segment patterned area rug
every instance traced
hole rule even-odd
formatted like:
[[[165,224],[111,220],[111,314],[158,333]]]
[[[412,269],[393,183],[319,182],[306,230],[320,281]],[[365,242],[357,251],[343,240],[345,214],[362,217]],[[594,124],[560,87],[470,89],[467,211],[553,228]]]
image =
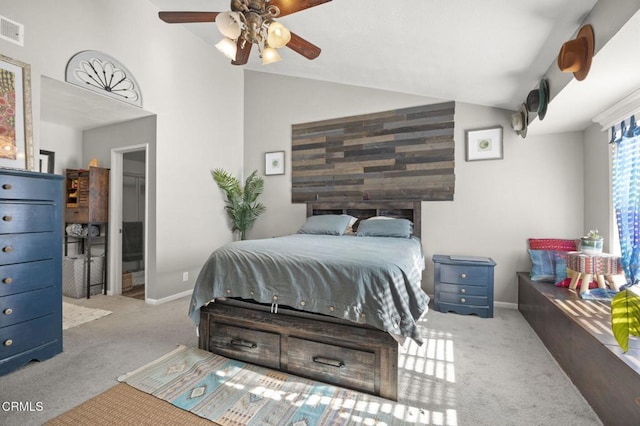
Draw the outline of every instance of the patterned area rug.
[[[222,425],[291,425],[295,426],[360,424],[373,425],[410,425],[428,423],[428,413],[423,410],[370,395],[310,380],[230,359],[195,348],[180,346],[173,351],[135,371],[122,376],[118,380],[173,404],[178,407]]]
[[[113,312],[105,310],[89,308],[72,304],[71,303],[63,302],[63,330],[69,329],[111,314]]]

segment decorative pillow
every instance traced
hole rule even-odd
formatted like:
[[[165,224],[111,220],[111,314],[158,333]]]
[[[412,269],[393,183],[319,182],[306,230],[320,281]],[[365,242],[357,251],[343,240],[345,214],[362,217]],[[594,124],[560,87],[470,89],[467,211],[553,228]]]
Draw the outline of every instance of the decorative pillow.
[[[356,235],[359,237],[364,237],[368,236],[375,237],[387,237],[410,238],[413,232],[413,223],[406,219],[394,219],[393,218],[386,220],[373,220],[369,219],[362,221],[359,223]]]
[[[328,214],[326,215],[318,215],[309,217],[297,233],[302,234],[333,235],[343,235],[347,229],[352,218],[352,216],[346,215],[338,215]]]
[[[544,250],[567,251],[576,251],[577,249],[576,240],[564,239],[537,239],[531,238],[528,240],[529,244],[529,249],[536,250]]]
[[[557,251],[553,253],[555,265],[555,277],[554,282],[556,286],[561,287],[568,287],[571,279],[568,274],[566,259],[566,252]],[[567,282],[565,286],[565,281],[569,281]]]
[[[531,281],[546,281],[555,282],[555,269],[554,250],[536,250],[528,249],[532,264],[532,269],[530,275]]]

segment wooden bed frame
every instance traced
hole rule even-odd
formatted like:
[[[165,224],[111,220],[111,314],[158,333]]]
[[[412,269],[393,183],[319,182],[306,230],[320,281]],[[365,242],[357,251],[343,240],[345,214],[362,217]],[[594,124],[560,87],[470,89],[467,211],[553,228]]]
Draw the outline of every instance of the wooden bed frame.
[[[396,401],[398,397],[398,342],[389,334],[373,327],[323,315],[300,311],[292,308],[280,306],[276,315],[271,312],[270,305],[245,300],[220,298],[201,309],[201,320],[199,330],[199,347],[214,353],[309,378],[373,394]],[[419,237],[421,229],[421,201],[391,201],[387,202],[364,201],[346,203],[328,202],[307,203],[307,216],[323,214],[348,214],[363,219],[380,215],[410,219],[414,224],[414,235]]]

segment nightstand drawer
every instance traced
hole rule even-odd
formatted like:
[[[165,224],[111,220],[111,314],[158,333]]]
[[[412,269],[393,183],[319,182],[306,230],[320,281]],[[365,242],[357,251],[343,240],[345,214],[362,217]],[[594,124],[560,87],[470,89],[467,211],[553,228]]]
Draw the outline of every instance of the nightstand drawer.
[[[440,302],[445,303],[450,303],[463,305],[482,306],[486,306],[488,302],[487,296],[470,296],[456,293],[440,292]]]
[[[211,339],[209,343],[211,351],[228,357],[261,365],[272,368],[280,369],[280,336],[277,334],[243,328],[213,322],[209,325],[213,331]]]
[[[489,271],[487,267],[480,267],[464,265],[442,265],[440,278],[442,283],[462,284],[472,286],[484,286],[486,287],[489,280]]]
[[[62,243],[53,239],[54,233],[50,232],[43,233],[13,234],[4,235],[0,235],[0,265],[13,264],[47,259],[52,258],[58,245],[62,246]]]
[[[54,309],[53,301],[55,300],[56,288],[52,287],[48,287],[42,289],[21,293],[0,298],[0,327],[4,327],[23,322],[39,317],[53,313]]]
[[[442,292],[445,292],[462,295],[473,296],[487,296],[487,288],[484,286],[462,285],[454,284],[441,283],[438,289]]]
[[[54,225],[53,221],[54,219],[53,212],[54,206],[51,204],[21,203],[12,203],[2,202],[0,205],[0,234],[35,232],[49,232],[53,231]]]
[[[56,283],[58,278],[54,275],[55,267],[53,258],[47,260],[7,265],[0,266],[0,297],[46,287],[52,286]]]
[[[49,315],[0,329],[0,368],[6,358],[45,344],[54,340],[61,336],[59,328],[60,326],[60,319],[56,319],[54,315]]]

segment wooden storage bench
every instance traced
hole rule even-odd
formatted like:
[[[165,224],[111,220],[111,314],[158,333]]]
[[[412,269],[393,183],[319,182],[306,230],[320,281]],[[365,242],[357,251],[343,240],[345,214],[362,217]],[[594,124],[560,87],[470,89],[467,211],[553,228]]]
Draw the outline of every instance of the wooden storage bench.
[[[640,339],[634,338],[630,339],[628,352],[623,354],[612,333],[610,323],[610,305],[605,302],[581,299],[579,295],[565,288],[554,287],[553,283],[531,281],[527,272],[518,272],[518,309],[603,422],[607,425],[640,425]]]

